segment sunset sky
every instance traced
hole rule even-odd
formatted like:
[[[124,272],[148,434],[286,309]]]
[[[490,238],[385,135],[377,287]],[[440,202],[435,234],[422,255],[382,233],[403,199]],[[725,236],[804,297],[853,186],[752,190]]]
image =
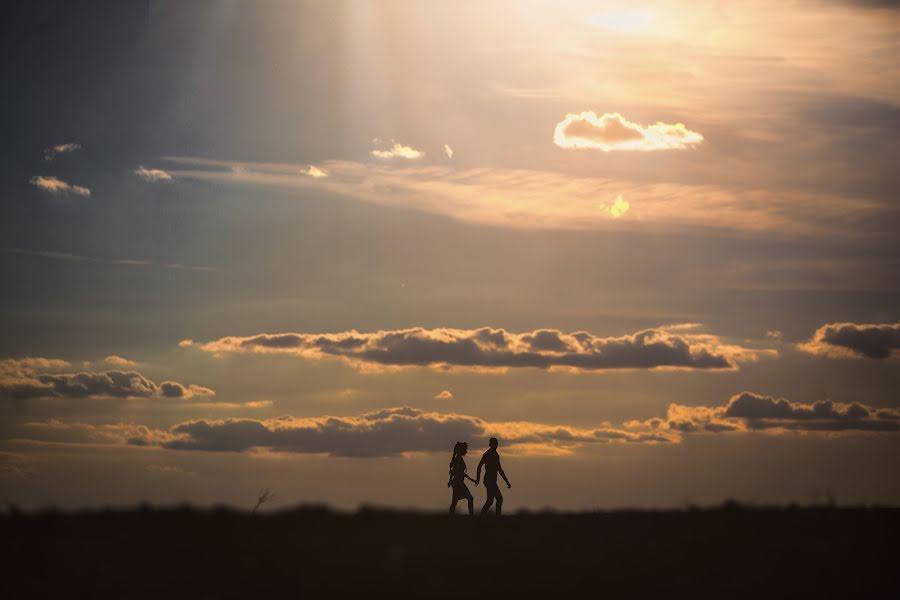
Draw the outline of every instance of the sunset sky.
[[[511,484],[506,507],[574,509],[718,503],[728,497],[750,502],[900,502],[900,13],[895,2],[836,0],[727,2],[461,1],[41,1],[7,6],[2,20],[3,112],[0,183],[0,501],[25,507],[122,505],[139,502],[253,505],[261,488],[274,490],[273,506],[325,502],[344,509],[370,504],[445,510],[447,467],[455,441],[469,441],[469,471],[495,435]]]

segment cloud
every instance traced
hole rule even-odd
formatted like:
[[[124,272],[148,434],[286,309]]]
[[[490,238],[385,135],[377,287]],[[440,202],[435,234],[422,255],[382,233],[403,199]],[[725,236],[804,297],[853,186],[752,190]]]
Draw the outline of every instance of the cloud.
[[[239,418],[189,420],[166,428],[154,428],[133,423],[90,424],[55,420],[25,423],[19,436],[32,441],[58,443],[79,443],[151,446],[180,451],[233,452],[266,451],[353,457],[394,456],[417,452],[447,452],[455,441],[464,440],[479,448],[490,436],[499,438],[503,447],[520,454],[565,455],[596,444],[623,443],[679,443],[686,436],[700,434],[737,434],[760,431],[773,435],[822,433],[836,435],[856,432],[893,433],[900,431],[900,409],[878,409],[858,403],[835,403],[827,401],[803,404],[749,392],[742,392],[731,397],[726,404],[717,406],[689,406],[670,404],[665,416],[641,421],[630,421],[616,427],[606,422],[593,428],[523,421],[488,421],[474,416],[452,413],[428,412],[412,407],[388,407],[353,416],[279,417],[267,419]]]
[[[73,143],[66,143],[53,146],[44,150],[44,158],[46,161],[50,161],[60,154],[73,152],[82,148],[81,144]]]
[[[316,178],[323,178],[328,176],[328,173],[324,170],[320,168],[313,165],[310,165],[307,169],[302,172],[311,177]]]
[[[51,419],[46,421],[29,422],[22,425],[21,438],[31,441],[72,444],[129,445],[139,446],[160,445],[172,439],[172,436],[163,430],[155,429],[142,424],[126,423],[92,424]]]
[[[556,454],[567,453],[584,444],[624,442],[651,443],[671,441],[671,436],[658,433],[631,432],[604,426],[597,428],[583,428],[527,422],[488,422],[477,417],[450,413],[425,412],[412,407],[394,407],[381,409],[356,416],[298,418],[287,416],[263,420],[249,419],[198,420],[178,424],[165,431],[150,431],[148,440],[134,439],[130,442],[142,445],[158,444],[167,449],[240,452],[256,449],[353,457],[393,456],[413,452],[447,452],[456,440],[469,440],[473,443],[484,442],[490,437],[498,437],[505,447],[526,447],[529,453]]]
[[[91,196],[91,192],[88,188],[71,184],[61,180],[54,176],[35,176],[31,178],[30,183],[43,190],[53,194],[72,194],[87,197]]]
[[[701,134],[687,129],[683,124],[677,123],[673,125],[660,122],[645,127],[630,121],[618,113],[606,113],[599,117],[592,110],[577,114],[569,113],[556,127],[554,133],[554,143],[561,148],[572,149],[597,149],[605,152],[616,151],[643,151],[681,149],[689,148],[702,142],[704,138]]]
[[[166,157],[162,159],[182,166],[170,171],[177,179],[207,181],[220,184],[285,189],[315,189],[377,205],[407,208],[445,216],[467,223],[526,230],[543,229],[590,231],[627,230],[650,232],[727,230],[749,235],[782,236],[790,235],[846,237],[894,234],[890,224],[896,222],[897,209],[876,199],[829,194],[677,183],[657,183],[574,175],[560,172],[498,168],[459,169],[449,165],[413,165],[406,161],[370,163],[331,160],[323,165],[330,176],[318,179],[299,172],[302,166],[290,164],[250,163],[187,157]],[[616,218],[607,210],[598,210],[598,198],[615,198],[620,196],[629,203],[627,218]]]
[[[625,424],[633,429],[641,429],[642,425],[650,430],[687,433],[708,432],[719,433],[737,431],[766,430],[774,432],[812,431],[833,432],[851,431],[894,432],[900,431],[900,409],[871,407],[857,402],[847,403],[820,401],[809,404],[792,402],[786,399],[750,392],[742,392],[731,397],[724,406],[688,406],[671,404],[665,417],[642,422],[630,422]]]
[[[136,371],[112,370],[101,372],[53,373],[71,366],[64,361],[41,358],[0,360],[0,396],[19,400],[31,398],[164,398],[185,400],[195,397],[211,397],[216,394],[212,389],[194,384],[186,385],[172,381],[155,382]],[[113,359],[126,360],[119,357],[107,357]]]
[[[414,160],[422,157],[425,153],[408,146],[394,142],[390,143],[386,143],[376,139],[373,142],[381,147],[374,149],[369,153],[374,157],[382,159],[386,159],[403,158],[409,160]]]
[[[172,179],[171,175],[165,171],[160,169],[148,169],[141,165],[132,172],[144,180],[148,182],[168,181]]]
[[[798,345],[801,350],[812,354],[837,358],[865,358],[883,360],[900,355],[900,323],[879,324],[832,323],[821,326],[809,341]]]
[[[454,155],[454,151],[453,150],[448,144],[444,144],[443,147],[444,154],[448,157],[446,158],[452,159]]]
[[[447,390],[443,390],[433,397],[436,400],[448,400],[453,399],[453,395],[451,391]]]
[[[111,355],[104,358],[102,361],[108,364],[121,367],[133,367],[138,365],[138,363],[120,356],[115,355]]]
[[[583,331],[569,334],[551,328],[524,333],[513,333],[488,327],[466,330],[446,328],[431,329],[417,328],[360,333],[355,330],[336,333],[289,333],[261,334],[245,337],[227,337],[197,345],[202,350],[213,353],[282,353],[309,360],[332,358],[342,359],[363,370],[404,367],[425,367],[479,370],[498,370],[520,367],[527,367],[585,372],[618,369],[736,369],[740,362],[754,361],[763,356],[776,356],[776,351],[753,349],[725,343],[717,336],[702,334],[678,334],[660,329],[651,329],[618,337],[598,337]]]
[[[70,367],[69,363],[61,360],[38,357],[0,360],[0,397],[7,397],[15,399],[21,399],[39,396],[47,392],[47,385],[37,379],[37,374],[41,372],[65,369]]]

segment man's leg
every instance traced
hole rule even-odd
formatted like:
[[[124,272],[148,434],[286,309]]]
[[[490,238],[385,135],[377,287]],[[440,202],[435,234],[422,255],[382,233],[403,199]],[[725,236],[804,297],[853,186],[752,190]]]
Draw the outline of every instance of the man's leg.
[[[487,497],[480,514],[483,516],[488,512],[494,500],[494,497],[491,488],[488,486],[486,486],[487,492]]]
[[[498,487],[496,494],[496,515],[500,517],[502,508],[503,498],[502,493],[500,492]]]

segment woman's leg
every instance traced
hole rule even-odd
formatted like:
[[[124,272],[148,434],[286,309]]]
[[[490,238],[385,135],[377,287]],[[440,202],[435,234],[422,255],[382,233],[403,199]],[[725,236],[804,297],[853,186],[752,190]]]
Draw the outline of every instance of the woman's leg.
[[[451,506],[450,504],[449,514],[455,514],[456,506],[457,503],[460,498],[454,493],[454,494],[451,500]]]

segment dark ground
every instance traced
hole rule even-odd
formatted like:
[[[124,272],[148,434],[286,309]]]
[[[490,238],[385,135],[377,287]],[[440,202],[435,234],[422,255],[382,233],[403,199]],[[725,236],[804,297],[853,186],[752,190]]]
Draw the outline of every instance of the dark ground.
[[[900,508],[746,508],[727,506],[714,509],[652,512],[628,511],[573,514],[532,513],[484,519],[365,510],[353,515],[308,508],[256,515],[224,509],[217,510],[144,508],[83,513],[13,513],[0,517],[0,533],[8,554],[2,561],[4,598],[279,598],[360,597],[633,598],[637,597],[784,598],[900,598]]]

